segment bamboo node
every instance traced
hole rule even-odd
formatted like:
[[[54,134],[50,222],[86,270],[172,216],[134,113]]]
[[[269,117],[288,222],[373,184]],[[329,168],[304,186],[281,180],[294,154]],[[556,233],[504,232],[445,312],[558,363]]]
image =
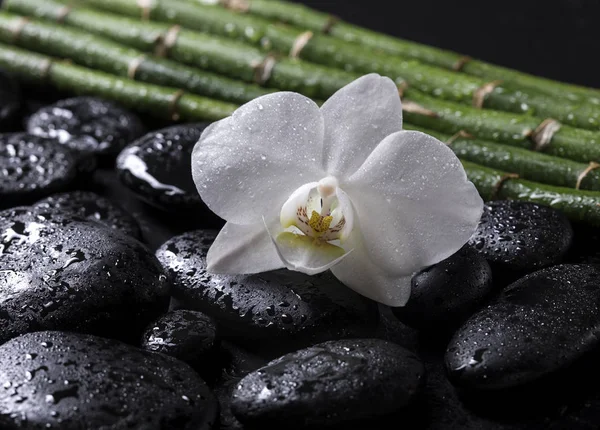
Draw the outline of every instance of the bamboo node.
[[[479,88],[474,92],[473,97],[472,105],[476,108],[480,109],[483,108],[484,101],[486,96],[491,93],[494,89],[503,82],[500,80],[495,80],[485,84]]]
[[[157,38],[157,44],[155,48],[155,55],[162,57],[167,57],[171,48],[176,44],[181,29],[181,25],[174,25],[161,37]]]
[[[548,118],[543,121],[534,131],[530,133],[529,137],[535,143],[534,150],[537,151],[542,151],[551,141],[555,133],[559,131],[561,127],[561,123],[554,119]]]
[[[422,106],[414,102],[410,101],[402,101],[402,110],[406,112],[413,113],[433,118],[437,118],[439,114]]]
[[[220,0],[221,5],[228,9],[238,12],[247,12],[250,8],[250,0]]]
[[[30,21],[30,18],[26,17],[20,17],[15,23],[15,24],[11,26],[10,33],[11,33],[12,43],[16,43],[19,39],[21,34],[25,27]]]
[[[397,87],[400,98],[402,98],[404,97],[404,93],[409,86],[407,82],[406,81],[402,81]]]
[[[578,177],[578,179],[576,184],[575,189],[579,190],[582,182],[585,177],[592,171],[596,169],[600,168],[600,164],[595,162],[590,162],[588,166],[582,171]]]
[[[460,130],[452,136],[445,142],[447,146],[451,146],[457,139],[461,138],[470,139],[474,138],[474,136],[466,131],[464,130]]]
[[[259,63],[253,65],[254,73],[254,80],[256,84],[262,85],[266,83],[270,78],[273,70],[277,62],[276,56],[270,53]]]
[[[146,55],[141,55],[131,60],[128,65],[127,72],[128,79],[135,80],[137,71],[139,67],[146,59]]]
[[[472,58],[468,56],[461,56],[452,67],[452,70],[459,72],[463,69],[465,65],[471,61],[472,61]]]
[[[501,176],[501,177],[494,186],[493,192],[492,192],[491,196],[491,200],[495,200],[497,198],[502,186],[503,186],[505,182],[511,179],[518,179],[520,175],[513,173],[508,173]]]
[[[298,35],[293,44],[289,54],[290,58],[294,58],[295,59],[299,58],[301,52],[311,39],[313,36],[313,31],[307,31]]]
[[[173,94],[172,98],[169,104],[169,114],[170,118],[174,121],[178,121],[180,119],[180,115],[177,110],[178,110],[178,103],[181,98],[185,95],[185,91],[183,90],[178,90],[177,92]]]
[[[144,21],[149,21],[152,8],[154,7],[154,0],[137,0],[137,4],[138,6],[141,10],[141,19]]]
[[[339,22],[339,18],[333,15],[329,15],[326,21],[321,30],[322,34],[330,34],[334,26]]]
[[[70,13],[73,9],[72,6],[66,5],[65,5],[57,12],[56,17],[56,23],[61,24],[63,24],[65,20]]]
[[[43,62],[42,66],[40,68],[41,75],[41,79],[44,80],[48,79],[50,74],[51,69],[54,63],[54,61],[50,59],[45,59]]]

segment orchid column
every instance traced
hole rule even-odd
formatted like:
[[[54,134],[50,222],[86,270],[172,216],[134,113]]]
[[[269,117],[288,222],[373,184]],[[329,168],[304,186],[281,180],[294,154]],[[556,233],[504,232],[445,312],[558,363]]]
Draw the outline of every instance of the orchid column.
[[[330,269],[344,284],[367,297],[391,306],[402,306],[409,299],[412,274],[452,255],[465,244],[475,230],[481,216],[483,203],[456,156],[445,144],[424,133],[402,130],[402,108],[396,85],[389,79],[372,73],[357,80],[337,92],[320,108],[311,100],[301,94],[282,92],[261,97],[242,106],[231,116],[208,127],[194,149],[192,164],[194,180],[204,203],[227,222],[207,255],[208,271],[215,273],[248,274],[283,268],[314,274]]]

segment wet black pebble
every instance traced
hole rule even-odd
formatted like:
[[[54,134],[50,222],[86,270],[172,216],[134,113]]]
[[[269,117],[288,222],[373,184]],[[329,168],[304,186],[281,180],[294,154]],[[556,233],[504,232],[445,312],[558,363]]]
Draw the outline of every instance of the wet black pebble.
[[[470,245],[492,264],[492,268],[500,272],[504,270],[519,272],[530,272],[554,264],[559,263],[570,247],[573,239],[573,231],[569,221],[562,213],[555,209],[527,202],[505,200],[488,202],[484,206],[483,214],[477,230],[469,241]]]
[[[164,315],[149,325],[142,337],[141,347],[147,350],[162,353],[175,357],[197,368],[206,368],[211,366],[214,359],[218,345],[216,321],[201,312],[186,310],[175,310]]]
[[[377,339],[350,339],[327,342],[286,355],[251,373],[242,379],[233,393],[231,407],[236,417],[243,423],[255,426],[309,428],[355,422],[366,418],[373,419],[396,412],[407,406],[420,387],[424,372],[423,366],[416,355],[395,344]]]
[[[143,200],[150,204],[169,211],[175,211],[187,208],[202,209],[204,206],[193,182],[191,170],[191,153],[201,134],[208,124],[190,124],[186,125],[177,125],[149,133],[134,142],[123,151],[117,159],[117,166],[120,180]]]
[[[0,343],[24,333],[39,330],[68,330],[103,335],[136,342],[147,324],[165,311],[168,305],[168,281],[158,261],[144,245],[129,236],[96,223],[77,218],[68,213],[38,211],[27,207],[0,211]]]
[[[455,328],[470,315],[492,290],[492,276],[490,267],[486,260],[474,250],[468,247],[464,247],[454,255],[441,262],[422,271],[413,277],[412,282],[411,296],[406,306],[401,308],[393,308],[394,314],[402,321],[413,327],[423,329],[444,331]]]
[[[448,374],[457,385],[479,389],[501,389],[517,386],[534,380],[568,366],[585,353],[598,347],[600,341],[597,334],[600,330],[600,266],[590,265],[558,265],[535,272],[512,284],[504,290],[498,299],[471,317],[455,334],[449,344],[445,359]]]
[[[77,176],[78,170],[77,162],[69,150],[58,145],[54,141],[24,133],[14,133],[9,134],[0,134],[0,209],[31,203],[50,194],[67,190],[72,186]]]
[[[73,192],[63,193],[50,196],[38,202],[34,205],[37,211],[56,210],[71,214],[90,220],[98,222],[136,238],[141,238],[141,233],[140,228],[135,218],[124,210],[116,203],[93,192],[87,191],[75,191]]]
[[[4,429],[103,429],[107,430],[128,429],[171,429],[210,430],[217,417],[218,406],[214,397],[205,383],[188,365],[170,357],[141,350],[117,341],[86,335],[50,331],[27,334],[12,340],[0,347],[0,427]]]
[[[143,133],[144,129],[140,119],[134,114],[111,102],[101,99],[89,97],[77,97],[62,100],[39,110],[30,117],[27,124],[27,129],[29,133],[53,139],[77,152],[92,153],[99,155],[116,155],[128,144]]]
[[[310,276],[286,270],[281,270],[247,276],[213,275],[207,273],[205,255],[215,237],[215,231],[197,230],[172,238],[158,249],[156,255],[173,279],[173,295],[184,306],[204,312],[217,320],[226,336],[234,338],[251,349],[260,347],[265,350],[272,348],[278,352],[285,352],[322,341],[346,337],[371,336],[377,326],[377,307],[375,303],[364,298],[346,287],[329,274]]]
[[[220,376],[214,385],[214,392],[219,401],[220,407],[220,424],[218,428],[221,430],[243,430],[244,426],[235,417],[231,410],[231,394],[241,379],[251,372],[266,365],[268,361],[251,353],[228,341],[223,341],[221,345],[219,359],[223,366]]]
[[[14,123],[22,105],[22,98],[20,89],[17,81],[3,70],[0,68],[0,131],[14,128]]]

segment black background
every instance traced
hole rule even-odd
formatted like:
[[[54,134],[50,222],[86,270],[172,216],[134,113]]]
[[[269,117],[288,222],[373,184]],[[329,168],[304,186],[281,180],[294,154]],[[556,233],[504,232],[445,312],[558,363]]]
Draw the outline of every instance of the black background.
[[[317,0],[296,0],[299,2],[336,15],[349,22],[400,37],[455,51],[491,62],[546,77],[600,88],[600,0],[505,0],[501,2],[485,0]]]

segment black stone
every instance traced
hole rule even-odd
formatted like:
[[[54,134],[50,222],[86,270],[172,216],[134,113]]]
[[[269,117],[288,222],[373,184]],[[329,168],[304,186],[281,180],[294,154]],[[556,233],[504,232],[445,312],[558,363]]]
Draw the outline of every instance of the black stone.
[[[40,330],[68,330],[102,335],[138,342],[142,331],[150,321],[165,311],[168,304],[168,281],[160,265],[150,251],[137,240],[97,223],[79,219],[68,213],[46,212],[24,207],[0,212],[0,343],[24,333]]]
[[[242,378],[251,372],[266,365],[268,361],[245,350],[227,341],[221,342],[221,347],[219,360],[224,365],[219,379],[214,386],[214,393],[219,400],[220,408],[220,417],[219,430],[242,430],[245,428],[236,418],[231,410],[231,396],[235,388]]]
[[[149,133],[129,145],[117,158],[117,167],[121,181],[143,200],[152,205],[173,212],[183,209],[200,209],[205,208],[194,184],[191,171],[191,156],[193,148],[199,139],[202,132],[208,124],[190,124],[186,125],[177,125]]]
[[[211,367],[218,344],[216,323],[213,319],[202,313],[188,310],[175,310],[164,315],[149,325],[142,337],[142,348],[151,351],[158,352],[172,356],[183,361],[197,368]]]
[[[492,290],[492,274],[488,262],[474,250],[468,247],[464,247],[454,255],[441,262],[422,271],[412,278],[411,296],[405,307],[393,309],[394,314],[402,321],[411,326],[422,329],[446,331],[454,328],[468,317],[482,302]]]
[[[423,366],[416,355],[395,344],[377,339],[352,339],[327,342],[286,355],[251,373],[242,379],[233,393],[231,407],[236,417],[243,423],[255,426],[262,425],[273,427],[280,425],[289,428],[310,428],[350,423],[365,419],[373,419],[397,412],[408,405],[420,387],[424,372]]]
[[[72,186],[77,176],[78,170],[77,161],[68,149],[60,146],[51,140],[21,133],[13,134],[0,134],[0,209],[31,203],[50,194],[67,190]]]
[[[394,315],[393,310],[394,308],[381,304],[378,305],[379,313],[379,320],[377,330],[374,337],[394,343],[395,343],[411,351],[417,351],[419,347],[419,336],[420,332],[416,329],[407,325],[401,321]]]
[[[485,204],[483,214],[477,230],[469,241],[470,245],[489,261],[493,268],[500,272],[507,270],[518,272],[530,272],[560,262],[570,247],[573,239],[573,231],[569,221],[562,213],[555,209],[549,207],[527,202],[506,200],[489,202]]]
[[[140,228],[136,220],[128,213],[117,204],[112,201],[93,192],[87,191],[76,191],[53,195],[37,202],[34,206],[37,211],[41,212],[49,210],[52,211],[59,211],[72,214],[79,217],[98,222],[136,238],[141,238],[141,233]]]
[[[310,276],[286,270],[282,270],[246,276],[212,275],[206,272],[206,253],[215,237],[215,231],[198,230],[174,237],[159,248],[156,255],[173,279],[173,295],[183,306],[204,312],[216,319],[223,330],[223,335],[234,339],[252,349],[260,347],[266,350],[273,348],[275,353],[285,352],[322,341],[347,337],[371,336],[377,325],[377,307],[375,303],[359,295],[346,287],[329,274]]]
[[[485,413],[481,408],[473,408],[471,404],[466,404],[464,399],[447,378],[443,363],[436,357],[429,360],[425,360],[426,380],[418,403],[410,410],[422,421],[415,425],[407,425],[406,428],[415,429],[438,430],[530,430],[534,429],[539,430],[548,428],[543,419],[534,419],[514,415],[514,409],[509,408],[507,403],[493,402],[487,395],[483,397],[480,393],[481,403],[487,403],[487,410],[493,409],[497,412],[495,417]],[[533,401],[522,402],[524,408],[531,408]]]
[[[50,331],[26,334],[0,346],[0,380],[4,386],[0,390],[0,428],[5,429],[41,429],[54,428],[63,430],[88,429],[171,429],[210,430],[216,420],[218,408],[214,397],[205,383],[188,365],[165,355],[144,351],[116,341],[88,335]]]
[[[12,129],[15,120],[22,106],[22,98],[20,89],[17,81],[3,70],[0,68],[0,130]]]
[[[600,330],[600,266],[590,265],[560,265],[544,269],[529,275],[507,287],[497,299],[487,307],[473,315],[455,334],[449,344],[445,359],[447,370],[454,383],[463,387],[481,389],[502,389],[521,385],[567,367],[587,352],[598,347],[600,342],[597,334]]]
[[[27,125],[28,132],[36,135],[53,139],[77,152],[88,153],[99,155],[116,155],[128,144],[143,133],[143,126],[139,118],[134,114],[111,102],[101,99],[89,97],[77,97],[62,100],[39,110],[29,118]]]

